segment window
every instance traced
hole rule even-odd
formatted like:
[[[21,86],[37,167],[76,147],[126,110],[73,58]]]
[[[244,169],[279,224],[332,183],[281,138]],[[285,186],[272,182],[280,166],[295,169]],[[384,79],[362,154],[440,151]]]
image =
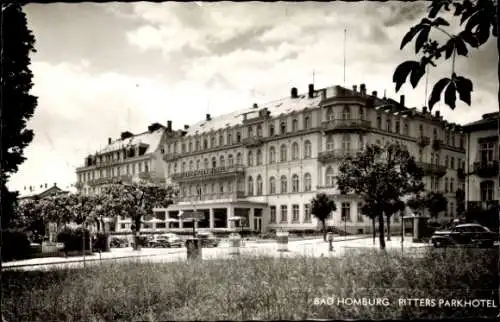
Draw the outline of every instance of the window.
[[[292,223],[298,223],[299,221],[299,205],[295,205],[297,204],[293,205],[292,206]]]
[[[450,192],[454,192],[454,178],[451,178],[450,181]]]
[[[298,131],[298,121],[297,119],[293,119],[292,122],[292,131],[294,132]]]
[[[257,135],[258,137],[262,137],[262,128],[261,124],[258,124],[257,127]]]
[[[445,193],[448,193],[448,178],[445,178]]]
[[[220,146],[224,145],[224,137],[221,133],[219,136],[219,144]]]
[[[228,192],[233,192],[233,185],[231,181],[229,181],[227,185],[228,185]]]
[[[249,138],[252,137],[253,137],[253,127],[251,126],[250,125],[247,129],[247,133]]]
[[[434,164],[434,153],[431,152],[430,156],[431,154],[431,162],[429,163]]]
[[[342,149],[345,150],[350,150],[350,136],[349,134],[345,134],[343,137],[342,142]]]
[[[292,192],[298,192],[299,190],[299,179],[298,175],[294,174],[292,177]]]
[[[254,161],[253,158],[253,152],[251,151],[249,151],[247,157],[247,162],[248,166],[253,166]]]
[[[242,163],[241,154],[242,153],[238,152],[236,158],[236,163],[239,165],[243,164]]]
[[[342,113],[342,119],[345,120],[350,120],[351,118],[351,112],[349,106],[345,105],[347,106],[344,106]]]
[[[198,159],[196,162],[196,170],[199,170],[200,168],[201,161]]]
[[[204,161],[204,169],[208,169],[209,167],[209,162],[207,158],[205,158]]]
[[[292,160],[297,160],[299,157],[299,146],[297,142],[294,142],[292,145]]]
[[[280,161],[282,162],[286,162],[287,160],[287,149],[285,144],[282,144],[280,150]]]
[[[388,118],[386,121],[386,131],[391,132],[392,130],[392,121]]]
[[[335,119],[332,107],[329,107],[326,112],[326,119],[327,121],[331,121]]]
[[[409,136],[409,127],[407,123],[405,123],[403,129],[403,134],[407,136]]]
[[[198,151],[200,150],[200,141],[198,140],[196,140],[195,145],[195,150]]]
[[[327,147],[326,145],[327,151],[333,151],[334,149],[334,141],[333,134],[332,136],[331,134],[327,136]]]
[[[276,192],[276,181],[274,177],[271,177],[269,180],[269,194],[275,194]]]
[[[310,223],[311,221],[311,208],[310,204],[304,204],[304,223]]]
[[[341,205],[341,217],[342,221],[351,222],[350,210],[350,203],[348,202],[343,202]]]
[[[231,166],[235,163],[234,162],[232,154],[231,153],[228,157],[228,165]]]
[[[400,122],[398,119],[395,123],[395,133],[400,134]]]
[[[177,143],[176,141],[173,145],[173,153],[177,153],[178,152],[177,149]]]
[[[248,177],[247,182],[247,194],[250,196],[252,196],[254,191],[253,183],[253,179],[250,175],[250,177]]]
[[[448,146],[450,142],[450,134],[451,133],[447,132],[445,134],[445,142]]]
[[[311,142],[307,140],[304,144],[304,159],[311,158],[312,154],[312,149]]]
[[[217,164],[216,157],[212,157],[212,167],[215,168],[216,168]]]
[[[304,119],[304,129],[310,129],[311,127],[311,118],[309,116],[305,116]]]
[[[283,223],[288,222],[287,215],[287,205],[282,205],[281,208],[281,215],[280,222]]]
[[[438,165],[439,167],[440,163],[440,156],[437,152],[436,155],[436,165]]]
[[[448,168],[449,168],[449,157],[447,156],[445,156],[445,167]]]
[[[453,202],[450,202],[449,210],[450,214],[451,217],[455,217],[455,207]]]
[[[462,149],[464,148],[464,136],[462,135],[460,135],[459,147]]]
[[[181,172],[185,172],[186,170],[186,162],[183,162],[181,168]],[[132,173],[134,173],[134,167],[132,167]]]
[[[262,165],[262,151],[259,149],[258,148],[256,155],[256,164],[258,165]]]
[[[186,151],[186,144],[184,143],[182,143],[181,148],[182,153],[185,153]]]
[[[333,187],[335,183],[334,180],[334,172],[332,168],[330,167],[328,167],[326,171],[325,178],[325,185],[329,187]]]
[[[236,142],[239,143],[241,142],[241,133],[239,132],[237,132],[236,137]]]
[[[484,143],[480,143],[479,148],[480,155],[482,163],[486,163],[490,162],[494,160],[494,155],[495,143],[491,142],[482,142]]]
[[[269,125],[269,136],[274,136],[275,134],[274,125],[270,124],[272,125]]]
[[[259,174],[258,176],[257,179],[257,195],[260,196],[263,194],[263,183],[262,178]]]
[[[227,140],[226,144],[230,145],[233,144],[232,139],[232,135],[233,134],[229,133],[227,135]]]
[[[455,168],[455,158],[453,157],[451,157],[450,164],[450,168],[453,169]]]
[[[209,140],[205,139],[203,141],[203,149],[208,149],[208,141]]]
[[[174,166],[174,173],[178,173],[177,170],[178,170],[177,163],[175,163]],[[128,172],[129,169],[127,164],[127,175],[129,171]]]
[[[210,146],[211,148],[215,147],[215,136],[211,136],[210,141]]]
[[[364,139],[363,135],[361,133],[359,136],[359,147],[362,151],[365,148]]]
[[[271,224],[275,224],[276,222],[276,206],[270,206],[270,222]]]
[[[280,134],[286,134],[286,129],[287,131],[286,126],[287,128],[286,124],[286,121],[281,121],[280,124]]]
[[[365,118],[364,112],[364,108],[363,107],[359,107],[359,119],[364,120]]]
[[[382,129],[382,119],[380,115],[378,115],[377,118],[377,127],[378,129]]]
[[[219,166],[224,167],[225,165],[225,159],[223,155],[220,156]]]
[[[286,176],[281,176],[280,183],[281,181],[281,193],[287,193],[287,180]]]
[[[437,130],[435,127],[433,130],[433,139],[436,140],[438,139],[438,135]]]
[[[270,147],[269,152],[269,163],[271,163],[271,164],[276,162],[276,154],[275,149],[274,147]]]
[[[489,201],[493,200],[493,189],[494,185],[493,181],[489,180],[488,180],[480,183],[480,189],[481,197],[481,201]]]
[[[362,203],[358,203],[357,206],[357,221],[358,223],[362,223],[363,222],[363,218],[362,209],[363,205]]]
[[[306,173],[304,176],[304,191],[308,192],[311,191],[311,177],[310,173]]]

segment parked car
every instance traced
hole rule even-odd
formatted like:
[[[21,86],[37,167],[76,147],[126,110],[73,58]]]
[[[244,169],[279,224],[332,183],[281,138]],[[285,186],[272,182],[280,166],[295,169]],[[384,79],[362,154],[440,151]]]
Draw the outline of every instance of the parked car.
[[[158,237],[157,237],[156,241],[152,241],[151,243],[151,247],[160,248],[182,247],[184,246],[183,240],[177,235],[172,233],[170,234],[165,234]]]
[[[199,232],[197,235],[197,236],[201,241],[201,246],[204,247],[217,247],[219,243],[219,239],[212,234],[213,233],[205,232]]]
[[[128,240],[123,238],[116,237],[112,237],[110,241],[110,247],[113,248],[123,248],[128,246]]]
[[[484,247],[493,247],[494,243],[498,240],[498,234],[479,224],[459,224],[447,231],[435,231],[431,238],[431,243],[436,247],[452,247],[461,246]]]

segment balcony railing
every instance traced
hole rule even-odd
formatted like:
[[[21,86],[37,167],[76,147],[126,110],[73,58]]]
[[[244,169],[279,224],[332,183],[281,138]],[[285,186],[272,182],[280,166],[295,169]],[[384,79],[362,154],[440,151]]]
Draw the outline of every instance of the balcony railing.
[[[264,141],[263,137],[259,136],[255,136],[253,137],[249,137],[242,140],[242,144],[247,147],[256,147],[261,145],[265,142]]]
[[[427,136],[421,136],[417,138],[417,144],[422,147],[424,147],[430,144],[430,138]]]
[[[167,154],[163,156],[163,160],[166,162],[169,162],[174,161],[180,158],[183,155],[176,153],[170,153],[172,154]]]
[[[423,162],[417,162],[417,166],[419,166],[423,171],[425,176],[433,175],[439,177],[443,177],[446,173],[446,166],[442,165],[435,164]]]
[[[318,153],[318,160],[321,162],[340,160],[348,156],[353,157],[357,155],[357,153],[359,153],[363,150],[357,149],[337,149],[335,150],[326,151]]]
[[[473,163],[473,173],[478,175],[480,177],[485,178],[489,178],[497,176],[499,172],[499,165],[498,161],[482,161],[478,162]]]
[[[370,121],[359,119],[336,119],[322,122],[323,128],[326,131],[345,131],[349,130],[366,131],[370,129],[371,125]]]
[[[195,203],[200,201],[219,200],[228,200],[226,199],[233,200],[244,199],[245,195],[244,191],[234,191],[236,192],[213,193],[203,193],[200,195],[180,196],[175,198],[174,200],[176,203],[181,202],[191,202]]]
[[[132,176],[130,175],[121,175],[123,176],[111,177],[99,178],[89,181],[88,184],[92,186],[107,184],[114,184],[122,182],[131,182],[132,180]]]
[[[224,166],[207,169],[195,170],[178,173],[172,175],[172,180],[180,180],[201,177],[218,177],[227,175],[238,174],[243,174],[245,170],[244,165],[236,164],[238,165]]]
[[[469,201],[468,204],[468,208],[472,210],[472,209],[485,210],[491,209],[499,206],[499,201],[497,200],[489,200],[487,201]]]
[[[437,150],[441,149],[442,145],[443,145],[443,141],[438,139],[434,139],[432,144],[432,148],[435,150]]]

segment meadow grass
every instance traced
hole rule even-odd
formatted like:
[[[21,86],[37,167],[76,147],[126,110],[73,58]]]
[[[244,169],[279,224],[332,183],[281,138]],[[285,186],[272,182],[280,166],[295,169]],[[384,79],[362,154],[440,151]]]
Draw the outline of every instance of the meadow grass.
[[[113,262],[82,269],[22,272],[9,271],[2,273],[2,315],[8,321],[106,321],[225,320],[384,319],[485,317],[496,316],[498,309],[482,307],[478,308],[406,307],[398,305],[398,298],[493,299],[498,307],[498,250],[451,250],[441,253],[428,253],[422,258],[407,258],[395,253],[368,252],[340,258],[275,258],[267,257],[168,263]],[[387,306],[335,305],[314,305],[314,299],[328,297],[361,298],[388,298],[391,304]]]

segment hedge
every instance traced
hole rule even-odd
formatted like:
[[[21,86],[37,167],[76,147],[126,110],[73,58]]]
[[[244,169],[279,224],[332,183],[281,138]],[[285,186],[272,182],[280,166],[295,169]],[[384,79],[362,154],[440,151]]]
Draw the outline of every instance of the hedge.
[[[21,231],[15,230],[3,230],[2,233],[1,243],[2,241],[1,255],[2,261],[18,260],[23,259],[30,258],[31,252],[30,242],[26,233]]]
[[[85,233],[85,249],[88,250],[90,249],[90,233],[88,229],[82,229],[81,227],[77,228],[73,228],[65,227],[58,233],[57,238],[57,242],[64,243],[64,247],[63,251],[67,252],[70,251],[82,251],[82,242],[83,236]]]

